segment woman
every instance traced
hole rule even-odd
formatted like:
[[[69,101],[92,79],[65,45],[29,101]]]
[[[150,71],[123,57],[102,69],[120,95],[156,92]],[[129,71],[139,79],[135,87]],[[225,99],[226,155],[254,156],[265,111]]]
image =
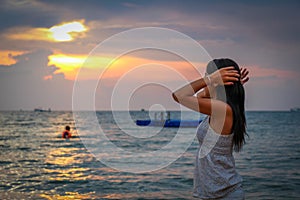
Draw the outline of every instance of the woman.
[[[207,115],[198,128],[197,133],[197,137],[199,141],[200,147],[198,151],[194,176],[194,196],[203,199],[244,199],[244,193],[242,187],[242,179],[235,169],[235,163],[231,150],[240,151],[245,142],[246,128],[246,123],[244,111],[244,100],[245,98],[243,84],[249,81],[247,69],[240,69],[236,62],[230,59],[216,59],[208,63],[206,76],[190,83],[174,92],[173,97],[175,101],[191,109]],[[199,93],[195,96],[198,91]]]

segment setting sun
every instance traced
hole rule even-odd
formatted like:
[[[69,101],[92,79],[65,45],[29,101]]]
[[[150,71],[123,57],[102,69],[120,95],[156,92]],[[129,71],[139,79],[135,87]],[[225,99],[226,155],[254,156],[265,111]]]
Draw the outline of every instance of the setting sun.
[[[85,36],[84,33],[88,31],[88,27],[84,24],[84,20],[78,20],[80,21],[75,21],[60,23],[62,24],[55,25],[49,28],[43,27],[19,27],[10,29],[5,35],[5,37],[14,40],[25,40],[38,41],[59,42],[67,42],[75,40],[77,38],[81,38]]]
[[[76,22],[67,23],[60,25],[51,27],[49,30],[52,34],[53,39],[57,41],[71,41],[73,38],[72,33],[78,33],[86,31],[88,29],[80,22],[74,21]]]

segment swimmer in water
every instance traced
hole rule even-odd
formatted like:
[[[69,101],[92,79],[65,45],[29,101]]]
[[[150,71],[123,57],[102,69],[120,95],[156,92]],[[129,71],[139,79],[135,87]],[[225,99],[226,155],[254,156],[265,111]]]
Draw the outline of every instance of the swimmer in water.
[[[62,136],[62,138],[64,138],[68,139],[72,137],[70,130],[70,126],[66,126],[65,129],[65,131],[63,131]]]

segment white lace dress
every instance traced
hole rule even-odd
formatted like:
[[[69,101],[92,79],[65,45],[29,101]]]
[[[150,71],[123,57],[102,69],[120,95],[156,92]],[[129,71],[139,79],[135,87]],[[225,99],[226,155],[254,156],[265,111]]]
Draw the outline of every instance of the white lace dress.
[[[225,197],[236,191],[242,192],[242,179],[240,175],[236,172],[234,158],[232,154],[233,134],[229,135],[221,135],[215,132],[209,125],[209,117],[206,117],[199,126],[197,132],[197,136],[200,146],[196,158],[196,164],[194,174],[194,185],[193,196],[203,199],[227,199]],[[243,195],[237,195],[242,197],[240,198],[234,198],[237,199],[244,199]]]

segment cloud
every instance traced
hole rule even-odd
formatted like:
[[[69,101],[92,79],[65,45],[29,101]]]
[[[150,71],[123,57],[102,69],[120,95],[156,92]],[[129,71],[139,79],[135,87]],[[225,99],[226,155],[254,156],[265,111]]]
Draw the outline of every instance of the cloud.
[[[18,62],[9,66],[0,66],[0,90],[1,94],[0,103],[0,110],[10,110],[27,109],[31,110],[35,107],[39,107],[59,109],[71,109],[72,82],[65,80],[63,74],[54,74],[54,71],[58,69],[53,66],[48,66],[48,56],[53,52],[42,50],[37,51],[13,57]],[[48,76],[53,77],[47,81],[43,79]]]
[[[130,8],[141,8],[141,5],[140,5],[133,3],[125,2],[121,4],[124,6]]]
[[[87,31],[88,29],[84,24],[83,20],[79,21],[75,21],[62,23],[58,25],[53,26],[49,28],[44,28],[22,27],[16,27],[8,30],[4,35],[7,39],[14,40],[27,40],[31,41],[35,40],[39,41],[60,42],[72,41],[79,37],[80,37],[84,36],[79,34]]]
[[[0,50],[0,67],[1,65],[4,66],[9,66],[14,64],[18,61],[15,58],[15,57],[23,54],[27,52],[21,51],[14,51],[4,50]]]
[[[70,9],[63,6],[52,5],[46,2],[37,0],[21,0],[23,1],[15,0],[2,0],[0,8],[0,17],[7,20],[1,20],[0,25],[0,31],[2,32],[10,28],[23,26],[30,27],[50,27],[62,21],[68,21],[73,20],[75,15],[70,14]]]

